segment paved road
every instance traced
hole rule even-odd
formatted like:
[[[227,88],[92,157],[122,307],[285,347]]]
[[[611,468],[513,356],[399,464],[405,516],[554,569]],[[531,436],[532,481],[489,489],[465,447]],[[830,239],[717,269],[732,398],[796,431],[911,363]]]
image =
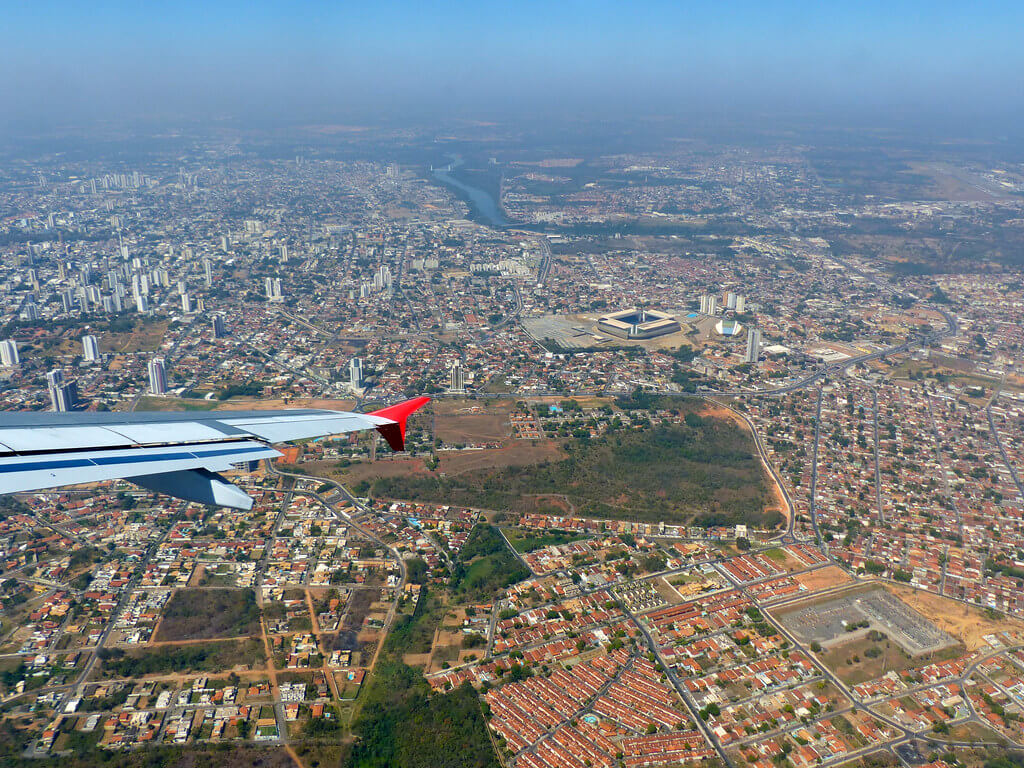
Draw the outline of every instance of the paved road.
[[[824,551],[824,545],[819,528],[816,511],[816,496],[818,469],[818,462],[820,439],[821,416],[823,395],[823,389],[819,387],[817,397],[815,421],[814,441],[812,451],[812,463],[809,506],[809,512],[817,547]]]
[[[726,767],[732,768],[736,767],[719,740],[707,724],[701,717],[695,705],[691,700],[686,689],[682,684],[674,668],[665,662],[658,650],[658,645],[644,623],[632,612],[628,608],[622,600],[612,592],[621,609],[633,622],[637,626],[644,637],[651,652],[682,700],[689,714],[691,719],[703,735],[708,744],[713,747]]]
[[[879,415],[878,392],[877,388],[872,388],[873,430],[873,444],[876,503],[880,524],[884,527],[885,521],[881,489],[882,487],[880,471],[880,459],[879,436],[878,427]]]
[[[1024,499],[1024,487],[1014,465],[1010,460],[997,430],[991,410],[992,406],[991,399],[985,409],[985,410],[991,434],[1002,456],[1004,464],[1008,469],[1013,480],[1016,486],[1020,497]]]

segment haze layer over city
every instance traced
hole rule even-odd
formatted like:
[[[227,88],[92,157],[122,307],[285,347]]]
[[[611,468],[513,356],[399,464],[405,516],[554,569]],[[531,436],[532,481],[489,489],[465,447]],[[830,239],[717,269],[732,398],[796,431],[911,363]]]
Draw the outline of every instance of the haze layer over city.
[[[0,36],[0,491],[32,472],[54,472],[0,497],[0,767],[117,766],[324,768],[680,768],[1020,768],[1024,761],[1024,163],[1021,8],[1010,4],[614,4],[285,4],[181,3],[174,7],[50,2],[8,9]],[[248,458],[192,473],[220,494],[212,507],[166,469],[90,476],[132,451],[95,437],[121,428],[137,450],[193,461],[195,446]],[[339,433],[285,430],[296,418],[355,425]],[[279,427],[245,431],[268,409]]]

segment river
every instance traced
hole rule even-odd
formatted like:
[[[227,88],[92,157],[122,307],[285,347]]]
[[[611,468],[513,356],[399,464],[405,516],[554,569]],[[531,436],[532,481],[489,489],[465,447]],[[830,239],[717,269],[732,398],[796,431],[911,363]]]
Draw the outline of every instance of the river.
[[[506,228],[512,225],[506,217],[498,202],[487,192],[477,187],[472,186],[454,177],[446,169],[434,169],[431,174],[440,182],[458,190],[469,203],[475,212],[488,224],[496,228]],[[462,160],[458,160],[449,167],[454,168],[462,164]]]

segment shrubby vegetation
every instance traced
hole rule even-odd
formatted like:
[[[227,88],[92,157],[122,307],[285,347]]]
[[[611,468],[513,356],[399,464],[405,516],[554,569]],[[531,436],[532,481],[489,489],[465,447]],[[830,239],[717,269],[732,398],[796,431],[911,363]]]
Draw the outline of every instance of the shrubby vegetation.
[[[206,639],[220,637],[235,637],[258,634],[260,611],[252,589],[183,589],[176,591],[168,602],[160,626],[158,640]]]
[[[218,400],[226,400],[237,397],[257,397],[261,395],[262,391],[265,386],[265,382],[255,381],[251,381],[243,383],[228,385],[218,390],[216,395]]]
[[[105,675],[116,677],[137,677],[150,674],[164,674],[174,672],[212,672],[219,671],[241,664],[251,665],[262,659],[262,645],[257,641],[241,641],[211,642],[207,644],[156,648],[127,653],[120,649],[102,649],[99,653]]]
[[[122,768],[256,768],[290,768],[295,764],[283,748],[267,748],[223,742],[215,745],[150,747],[128,751],[116,751],[94,748],[101,734],[101,728],[91,733],[68,730],[67,754],[39,759],[25,757],[24,752],[28,744],[27,733],[17,729],[8,721],[1,721],[0,726],[0,764],[7,768],[99,768],[103,766]],[[76,718],[65,719],[62,730],[71,728]]]
[[[540,532],[530,530],[512,529],[506,529],[506,535],[514,549],[518,552],[523,553],[530,552],[545,547],[556,545],[561,545],[577,541],[584,537],[572,533],[550,529]]]
[[[378,496],[517,511],[530,511],[538,494],[565,494],[581,515],[650,521],[691,522],[701,525],[729,525],[742,522],[767,527],[779,523],[779,514],[764,512],[769,490],[750,438],[731,422],[690,413],[683,424],[662,425],[636,431],[614,432],[597,439],[572,441],[568,445],[569,457],[544,465],[473,471],[450,477],[412,476],[381,478],[373,482],[372,491]]]

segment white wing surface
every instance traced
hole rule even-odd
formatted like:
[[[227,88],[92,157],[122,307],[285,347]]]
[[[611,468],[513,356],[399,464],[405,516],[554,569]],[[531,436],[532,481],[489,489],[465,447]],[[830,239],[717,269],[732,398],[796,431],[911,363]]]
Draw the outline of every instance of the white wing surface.
[[[253,504],[249,497],[216,474],[241,464],[282,455],[270,444],[374,429],[380,432],[395,450],[403,450],[406,418],[430,399],[422,396],[369,414],[324,410],[296,410],[206,413],[0,413],[0,493],[13,493],[121,478],[132,480],[142,486],[188,500],[247,509]]]

